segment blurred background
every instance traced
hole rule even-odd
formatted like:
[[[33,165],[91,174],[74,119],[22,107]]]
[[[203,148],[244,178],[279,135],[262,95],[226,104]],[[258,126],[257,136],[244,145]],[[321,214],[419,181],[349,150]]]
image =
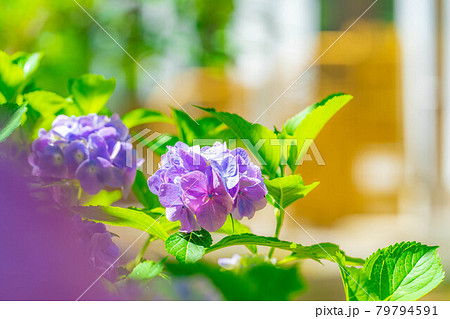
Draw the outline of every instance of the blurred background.
[[[373,0],[214,0],[78,0],[79,4],[140,64],[135,63],[73,0],[2,0],[0,15],[0,48],[11,54],[17,51],[44,52],[42,66],[36,75],[37,86],[67,96],[66,80],[88,72],[117,78],[117,88],[108,105],[119,114],[137,107],[158,109],[168,114],[174,102],[142,68],[146,70],[177,101],[195,117],[202,115],[192,104],[236,112],[250,121],[281,128],[285,120],[307,106],[335,92],[351,93],[355,98],[328,123],[315,142],[325,165],[320,165],[315,152],[298,169],[307,183],[321,181],[320,186],[287,210],[307,231],[310,236],[288,217],[280,238],[307,244],[325,241],[336,242],[350,255],[366,257],[378,248],[404,240],[416,240],[431,245],[439,245],[444,267],[450,267],[450,2],[442,0],[379,0],[359,19],[360,15],[373,4]],[[337,266],[330,263],[320,266],[305,261],[302,267],[310,288],[302,299],[344,299]],[[273,235],[275,220],[271,210],[263,210],[248,224],[256,234]],[[445,282],[426,299],[450,299],[450,283]],[[125,248],[140,234],[122,231],[120,245]],[[149,259],[162,254],[162,247],[149,251]],[[154,125],[151,130],[166,131],[172,128]],[[232,255],[235,249],[221,251],[221,255]],[[281,95],[296,80],[290,90]]]

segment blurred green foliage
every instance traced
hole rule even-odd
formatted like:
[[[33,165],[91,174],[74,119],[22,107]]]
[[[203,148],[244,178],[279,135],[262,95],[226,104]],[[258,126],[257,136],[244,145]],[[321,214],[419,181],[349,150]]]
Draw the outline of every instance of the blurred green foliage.
[[[85,73],[103,74],[108,78],[114,76],[117,80],[117,88],[110,106],[117,111],[125,105],[133,107],[141,106],[154,83],[140,70],[138,65],[101,30],[74,1],[44,0],[3,0],[0,12],[0,49],[10,54],[20,51],[35,52],[43,52],[44,56],[34,84],[37,89],[51,90],[63,96],[69,95],[67,81],[71,78],[76,78]],[[156,78],[163,73],[168,61],[181,67],[196,66],[206,66],[223,67],[232,60],[233,55],[228,48],[227,27],[232,18],[233,0],[125,0],[121,1],[109,0],[78,0],[79,4],[97,20],[128,53]]]

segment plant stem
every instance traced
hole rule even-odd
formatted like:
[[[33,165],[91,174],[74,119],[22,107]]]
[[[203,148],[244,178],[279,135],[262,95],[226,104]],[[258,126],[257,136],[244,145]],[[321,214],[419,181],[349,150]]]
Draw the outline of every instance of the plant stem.
[[[137,256],[135,260],[135,263],[136,265],[140,263],[144,256],[146,251],[147,250],[150,243],[154,240],[155,240],[155,237],[151,235],[149,235],[147,239],[141,249],[141,250]]]
[[[277,207],[275,207],[274,210],[276,218],[277,223],[276,226],[274,237],[278,238],[280,233],[281,229],[284,219],[284,214],[285,216],[284,210]],[[271,259],[276,248],[272,247],[269,252],[268,257]]]

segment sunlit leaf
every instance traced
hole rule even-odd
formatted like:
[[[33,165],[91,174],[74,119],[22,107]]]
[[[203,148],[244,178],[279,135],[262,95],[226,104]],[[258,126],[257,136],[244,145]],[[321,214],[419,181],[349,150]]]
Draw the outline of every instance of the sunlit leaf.
[[[324,259],[336,262],[334,257],[338,251],[339,252],[343,253],[337,245],[330,243],[322,243],[311,246],[305,246],[291,242],[280,240],[274,237],[268,237],[251,234],[242,234],[238,235],[231,235],[224,238],[217,243],[211,246],[206,252],[207,253],[227,247],[239,245],[253,245],[277,248],[280,249],[290,251],[296,254],[296,259],[312,259],[317,261]],[[355,260],[357,259],[353,258],[351,259]]]
[[[443,268],[437,250],[438,246],[428,246],[415,242],[402,242],[379,250],[368,258],[363,267],[359,269],[346,267],[341,270],[341,273],[346,291],[348,300],[375,300],[408,301],[416,300],[429,292],[442,282],[444,275]],[[346,259],[341,257],[341,262]]]
[[[129,128],[144,124],[159,122],[160,123],[173,123],[172,119],[161,112],[155,110],[151,110],[142,108],[138,108],[131,111],[122,116],[121,118],[124,124]]]
[[[130,280],[138,281],[145,284],[155,277],[159,275],[162,271],[164,267],[164,260],[157,263],[153,261],[145,260],[134,267],[130,274],[126,278]]]
[[[10,56],[4,52],[0,50],[0,91],[6,100],[12,102],[20,88],[24,84],[25,78],[24,73],[21,67],[13,62]]]
[[[225,112],[219,112],[211,108],[206,108],[198,107],[201,109],[209,113],[228,126],[233,133],[239,138],[247,142],[250,150],[260,162],[267,173],[273,177],[279,167],[281,154],[279,145],[272,145],[272,140],[277,140],[277,136],[274,132],[259,124],[253,124],[240,117],[239,115]]]
[[[94,113],[98,113],[106,104],[113,92],[115,87],[115,78],[105,79],[102,75],[86,74],[78,78],[69,81],[69,91],[74,101],[85,114]]]
[[[284,177],[272,179],[272,180],[265,179],[264,181],[266,185],[268,191],[275,201],[275,204],[279,205],[284,209],[297,200],[304,197],[319,184],[319,182],[315,182],[309,185],[305,185],[302,179],[299,175],[290,175]]]
[[[172,235],[166,240],[165,247],[168,253],[176,257],[178,261],[186,263],[192,263],[197,261],[201,259],[206,249],[210,247],[212,243],[212,239],[210,233],[203,229],[200,231],[196,231],[189,233],[185,233],[179,232]]]
[[[107,206],[111,205],[115,202],[122,198],[122,191],[120,190],[115,190],[111,191],[101,190],[100,192],[94,195],[86,195],[87,197],[86,201],[84,202],[83,206]]]
[[[8,103],[0,105],[0,143],[4,141],[8,137],[12,134],[15,129],[20,125],[22,116],[26,111],[27,109],[25,105],[20,106],[16,104]]]
[[[83,217],[91,220],[105,223],[111,225],[135,228],[146,232],[160,239],[165,240],[169,237],[168,233],[163,229],[156,219],[153,219],[150,215],[138,210],[118,207],[104,206],[80,206],[72,208],[74,212],[79,214]]]
[[[287,121],[284,127],[284,131],[296,140],[297,144],[289,147],[290,151],[289,150],[288,164],[291,169],[295,170],[297,161],[305,155],[308,149],[310,141],[314,140],[325,125],[331,118],[337,112],[353,98],[351,95],[341,93],[337,93],[329,96],[320,102],[309,107]]]
[[[24,95],[25,98],[34,110],[38,111],[41,115],[46,116],[52,116],[62,109],[67,107],[69,103],[66,99],[59,95],[55,93],[47,91],[35,91]]]
[[[158,196],[154,194],[150,191],[148,186],[147,181],[143,172],[138,170],[136,176],[134,183],[132,186],[132,190],[138,200],[144,207],[149,209],[157,207],[162,207],[159,201]]]

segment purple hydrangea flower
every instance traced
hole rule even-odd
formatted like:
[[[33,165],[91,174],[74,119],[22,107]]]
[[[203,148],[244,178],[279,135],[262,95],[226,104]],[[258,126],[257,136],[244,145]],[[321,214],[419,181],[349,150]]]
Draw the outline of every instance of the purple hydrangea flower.
[[[217,231],[225,222],[229,213],[236,219],[252,218],[257,210],[264,208],[267,203],[266,197],[267,190],[264,184],[260,168],[251,162],[250,158],[245,150],[241,148],[229,150],[225,143],[216,142],[212,147],[207,146],[202,148],[198,146],[190,147],[182,142],[178,142],[172,147],[168,147],[168,152],[162,156],[160,167],[156,173],[148,179],[148,184],[151,191],[159,197],[161,203],[166,209],[167,218],[172,221],[180,220],[181,226],[180,231],[189,232],[203,228],[209,231]]]
[[[119,248],[113,243],[111,234],[107,230],[104,224],[86,220],[83,220],[79,215],[75,215],[73,219],[76,229],[83,243],[91,265],[101,274],[107,270],[104,276],[113,282],[117,276],[115,263],[120,254]]]
[[[59,178],[78,179],[83,190],[90,194],[96,194],[105,187],[121,188],[127,197],[136,174],[136,170],[144,161],[139,159],[129,140],[130,136],[128,128],[124,125],[117,114],[111,117],[94,114],[77,117],[73,116],[59,115],[52,124],[52,129],[48,131],[40,130],[38,138],[32,143],[32,150],[28,160],[33,168],[32,172],[35,176]]]

